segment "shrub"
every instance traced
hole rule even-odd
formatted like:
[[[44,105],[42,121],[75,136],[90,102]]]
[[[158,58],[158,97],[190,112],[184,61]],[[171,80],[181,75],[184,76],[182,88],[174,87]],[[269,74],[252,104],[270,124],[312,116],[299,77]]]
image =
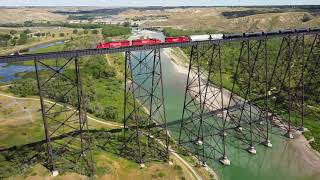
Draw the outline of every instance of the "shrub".
[[[110,37],[116,36],[127,35],[131,33],[131,29],[127,27],[118,26],[114,26],[110,25],[111,26],[107,26],[103,27],[102,31],[102,35],[103,34],[105,38]]]
[[[312,16],[310,14],[306,13],[305,13],[302,18],[302,22],[306,22],[312,20]]]
[[[0,34],[0,46],[7,46],[10,39],[12,38],[10,34]]]
[[[26,33],[22,33],[21,32],[20,37],[18,41],[18,44],[22,45],[20,44],[26,44],[28,41],[28,35]]]
[[[95,29],[93,31],[92,29],[92,34],[99,34],[99,31]]]
[[[14,82],[12,86],[10,86],[9,91],[13,93],[22,97],[25,97],[29,95],[38,95],[37,84],[36,80],[29,78],[25,78],[27,79],[21,79]]]
[[[13,35],[14,35],[18,32],[15,30],[10,30],[10,34]]]

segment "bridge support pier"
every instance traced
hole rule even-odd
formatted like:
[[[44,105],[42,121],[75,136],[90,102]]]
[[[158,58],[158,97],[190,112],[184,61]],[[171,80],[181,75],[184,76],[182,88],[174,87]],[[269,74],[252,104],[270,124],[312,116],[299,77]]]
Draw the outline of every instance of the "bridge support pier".
[[[179,137],[179,144],[184,146],[195,155],[200,162],[206,162],[206,158],[213,159],[217,159],[220,157],[226,157],[225,145],[225,141],[227,133],[225,130],[225,119],[223,103],[222,78],[222,62],[220,48],[220,44],[211,44],[207,46],[194,45],[191,50],[188,75],[184,101],[183,113],[182,118]],[[218,79],[219,83],[213,84],[213,78]],[[228,160],[224,159],[225,164],[228,164]]]
[[[287,131],[287,134],[286,132],[285,137],[290,138],[288,139],[293,139],[294,137],[292,131]]]
[[[251,154],[256,154],[257,152],[254,146],[248,146],[250,147],[246,150]]]
[[[255,145],[265,142],[269,139],[270,127],[268,116],[269,108],[268,109],[269,97],[268,92],[270,87],[268,83],[269,75],[268,63],[267,58],[268,58],[267,47],[267,39],[261,39],[257,40],[246,40],[241,42],[241,48],[236,68],[233,75],[233,82],[227,109],[227,114],[226,118],[230,119],[229,122],[236,136],[249,147],[247,151],[252,154],[256,154]],[[261,92],[258,96],[254,92]],[[240,108],[232,108],[237,106]]]
[[[263,142],[263,145],[267,146],[265,147],[270,147],[271,148],[273,146],[271,142],[271,140],[265,140],[267,141]]]
[[[164,102],[162,72],[160,53],[160,49],[154,49],[149,51],[133,52],[126,52],[125,57],[125,83],[124,116],[124,145],[122,151],[123,155],[135,161],[144,167],[144,163],[153,160],[169,160],[169,151],[168,149],[169,143]]]
[[[225,156],[221,158],[220,158],[219,162],[226,166],[232,165],[231,164],[231,163],[229,159]]]
[[[37,81],[38,83],[38,91],[40,98],[41,109],[45,133],[46,140],[48,161],[46,165],[52,172],[52,176],[57,176],[59,173],[58,169],[65,170],[66,165],[71,165],[69,166],[80,171],[78,173],[93,177],[94,171],[90,147],[91,141],[90,134],[87,132],[88,130],[87,118],[85,108],[85,101],[83,97],[82,87],[80,74],[79,59],[76,57],[65,60],[56,59],[56,61],[50,60],[34,60]]]

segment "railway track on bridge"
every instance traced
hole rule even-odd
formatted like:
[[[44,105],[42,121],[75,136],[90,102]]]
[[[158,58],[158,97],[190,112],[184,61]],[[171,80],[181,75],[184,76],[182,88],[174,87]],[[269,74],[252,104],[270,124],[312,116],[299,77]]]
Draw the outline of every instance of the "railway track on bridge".
[[[316,34],[320,33],[320,28],[316,28],[311,31],[305,32],[293,32],[285,32],[276,34],[264,35],[258,35],[247,37],[239,37],[227,39],[212,40],[200,41],[196,41],[177,43],[163,43],[150,45],[125,47],[106,49],[90,49],[76,50],[64,51],[44,53],[32,54],[17,55],[7,56],[0,56],[0,63],[5,63],[25,61],[34,60],[52,59],[65,58],[69,58],[86,56],[95,55],[109,54],[121,52],[140,51],[145,50],[160,49],[165,48],[184,47],[188,47],[198,45],[221,44],[228,42],[238,42],[250,40],[260,40],[264,39],[281,37],[285,36],[308,35]]]

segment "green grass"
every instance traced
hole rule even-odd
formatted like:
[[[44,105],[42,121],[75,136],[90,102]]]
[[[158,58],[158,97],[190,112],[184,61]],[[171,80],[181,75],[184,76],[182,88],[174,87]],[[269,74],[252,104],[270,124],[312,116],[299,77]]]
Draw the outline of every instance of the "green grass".
[[[37,119],[35,122],[23,125],[19,125],[15,126],[11,125],[4,125],[0,126],[0,145],[2,148],[5,147],[10,147],[19,145],[23,144],[27,144],[33,142],[39,141],[43,139],[44,139],[44,134],[43,125],[41,121],[41,119]]]
[[[106,56],[96,56],[86,57],[81,59],[80,66],[82,77],[83,90],[88,101],[85,105],[89,109],[92,104],[96,105],[91,108],[92,114],[97,115],[100,119],[109,121],[122,122],[123,117],[124,85],[124,58],[122,53],[110,55],[109,58],[110,64],[107,63]],[[41,119],[38,119],[33,123],[21,126],[16,126],[12,127],[2,126],[0,129],[1,134],[0,139],[0,143],[5,147],[12,147],[0,153],[0,178],[8,177],[14,175],[24,175],[27,173],[36,174],[27,170],[37,164],[45,162],[45,146],[44,142],[30,146],[28,143],[39,141],[44,139],[43,125]],[[134,173],[139,170],[139,166],[133,161],[120,157],[120,149],[123,144],[123,131],[106,130],[109,128],[104,128],[102,124],[93,123],[89,125],[91,134],[95,143],[92,147],[97,174],[99,176],[118,173],[126,179],[130,173]],[[13,88],[8,90],[13,93],[22,96],[37,94],[36,83],[30,83],[35,81],[35,77],[34,72],[28,73],[20,73],[19,76],[24,77],[20,80],[13,82]],[[73,154],[66,154],[64,158],[57,159],[59,172],[63,174],[70,172],[74,172],[83,173],[84,166],[80,160],[75,166],[65,159],[68,158],[73,159]],[[162,167],[162,170],[157,170],[157,177],[165,177],[169,176],[166,171],[167,165],[157,161],[156,166]],[[51,74],[48,71],[44,70],[39,72],[42,79],[48,78]],[[61,121],[66,117],[66,113],[55,115],[53,119]],[[40,52],[50,51],[59,48],[65,49],[69,47],[61,46],[50,47]],[[68,75],[74,72],[74,68],[68,67],[62,72]],[[53,140],[62,143],[67,142],[68,138]],[[153,171],[144,170],[141,173],[153,174]],[[64,133],[69,132],[71,129],[67,127],[63,129]],[[142,137],[142,144],[146,145],[146,137]],[[75,99],[71,98],[67,102],[74,104]],[[178,170],[173,170],[178,172],[180,177],[183,174]],[[48,119],[50,125],[55,121]],[[63,88],[57,87],[49,83],[54,88]],[[115,114],[115,116],[110,116],[110,113]],[[120,169],[115,169],[117,164]],[[69,145],[75,146],[78,144],[70,144]],[[29,65],[34,65],[32,61]],[[57,148],[56,143],[53,148]]]
[[[61,51],[63,50],[65,45],[63,44],[58,44],[60,45],[56,45],[45,48],[38,49],[32,52],[30,52],[30,54],[43,53],[52,52]],[[25,61],[21,62],[11,63],[12,64],[17,65],[34,66],[34,61]],[[51,62],[55,62],[52,60],[49,60],[45,61],[46,63]]]

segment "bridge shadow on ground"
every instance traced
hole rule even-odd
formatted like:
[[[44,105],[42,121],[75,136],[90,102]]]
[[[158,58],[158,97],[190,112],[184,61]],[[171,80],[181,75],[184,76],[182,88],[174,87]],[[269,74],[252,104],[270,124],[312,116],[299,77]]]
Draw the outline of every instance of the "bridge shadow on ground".
[[[14,175],[18,175],[27,174],[31,167],[39,163],[49,169],[46,146],[46,140],[41,140],[41,141],[25,144],[20,146],[16,146],[5,148],[0,149],[0,180]],[[121,154],[121,149],[123,146],[123,129],[113,129],[111,130],[89,130],[85,132],[92,138],[91,149],[95,154],[98,153],[108,152],[120,156]],[[80,156],[80,150],[79,152],[71,148],[65,147],[59,154],[55,154],[56,160],[56,167],[59,171],[59,173],[70,172],[74,172],[79,174],[88,175],[82,172],[85,168],[85,164],[77,162]],[[79,135],[79,131],[72,131],[53,138],[52,137],[52,142],[64,140],[65,138],[69,138],[71,134],[75,138]]]

